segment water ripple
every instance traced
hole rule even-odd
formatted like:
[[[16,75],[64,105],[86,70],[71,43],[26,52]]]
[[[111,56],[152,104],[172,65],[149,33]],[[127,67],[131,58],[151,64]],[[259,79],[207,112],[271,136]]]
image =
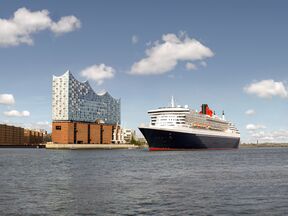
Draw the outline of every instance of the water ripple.
[[[286,215],[288,211],[288,148],[260,148],[258,149],[241,149],[237,151],[155,152],[149,152],[145,150],[87,151],[50,151],[42,149],[0,149],[0,215],[58,215],[62,216],[73,215],[184,215]]]

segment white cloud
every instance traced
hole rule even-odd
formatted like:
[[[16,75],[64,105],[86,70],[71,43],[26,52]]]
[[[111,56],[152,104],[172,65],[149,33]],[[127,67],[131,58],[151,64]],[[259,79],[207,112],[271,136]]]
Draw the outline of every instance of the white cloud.
[[[4,115],[8,117],[26,117],[30,116],[30,112],[28,111],[22,111],[22,112],[15,110],[10,110],[12,111],[8,111],[4,112]]]
[[[52,124],[47,121],[40,121],[35,123],[38,125],[49,125]]]
[[[187,62],[186,65],[186,69],[189,70],[196,70],[197,69],[196,65],[192,64],[194,63]]]
[[[39,129],[45,129],[47,131],[51,131],[52,127],[52,123],[47,121],[38,121],[40,122],[36,122],[36,124],[31,124],[32,126],[32,128]]]
[[[16,46],[20,44],[25,44],[32,45],[33,43],[32,34],[48,29],[58,34],[67,32],[72,31],[80,27],[80,21],[76,17],[72,16],[63,17],[57,22],[52,21],[49,15],[49,11],[45,10],[35,11],[33,12],[25,8],[20,8],[14,12],[14,16],[9,19],[0,19],[0,46],[5,47],[12,46]]]
[[[102,90],[97,91],[97,94],[102,96],[103,95],[107,93],[108,92],[104,89],[100,89]]]
[[[287,98],[288,96],[288,90],[286,86],[285,86],[283,82],[277,82],[273,80],[269,79],[271,80],[263,80],[259,82],[255,82],[245,87],[244,86],[244,91],[249,94],[254,94],[262,98],[270,98],[274,96],[278,96],[283,98]]]
[[[105,79],[110,79],[114,77],[115,73],[115,69],[109,66],[106,66],[105,64],[102,64],[98,65],[93,65],[81,71],[81,75],[86,78],[89,79],[96,81],[98,85],[102,84],[103,83]]]
[[[207,47],[202,44],[198,41],[194,39],[190,38],[185,34],[181,33],[180,36],[173,34],[166,34],[162,36],[162,44],[158,41],[154,42],[152,46],[146,50],[146,57],[137,62],[132,65],[130,73],[138,75],[157,74],[162,74],[167,72],[173,70],[179,61],[189,61],[202,60],[208,57],[212,57],[214,55],[212,51]]]
[[[256,124],[258,125],[252,124],[248,124],[247,126],[246,124],[246,129],[249,130],[255,130],[267,128],[263,125]]]
[[[201,61],[200,64],[201,66],[206,67],[207,67],[207,63],[205,61]]]
[[[11,94],[0,94],[0,104],[11,105],[15,103],[15,100],[13,95]]]
[[[248,115],[254,115],[256,113],[254,109],[250,109],[246,111],[245,114]]]
[[[137,35],[133,35],[131,40],[132,44],[137,44],[139,41],[139,39]]]
[[[38,130],[43,129],[49,132],[51,132],[52,128],[52,123],[47,121],[31,122],[26,123],[22,122],[17,122],[11,121],[10,119],[8,120],[4,120],[1,122],[0,120],[0,123],[7,124],[7,125],[11,125],[28,129],[34,130]]]
[[[65,16],[67,17],[63,17],[56,23],[52,23],[51,28],[51,29],[54,33],[61,34],[73,31],[81,27],[81,23],[80,22],[75,16]]]
[[[288,143],[288,130],[284,130],[282,129],[281,130],[267,131],[269,132],[263,131],[255,131],[255,132],[251,134],[251,136],[250,140],[255,142],[255,140],[259,140],[257,141],[261,143],[267,142],[280,143]]]

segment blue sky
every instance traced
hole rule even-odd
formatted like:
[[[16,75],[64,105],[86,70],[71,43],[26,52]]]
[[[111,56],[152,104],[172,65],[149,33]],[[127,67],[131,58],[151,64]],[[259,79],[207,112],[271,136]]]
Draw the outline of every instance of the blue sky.
[[[219,115],[224,109],[227,118],[234,122],[241,132],[243,141],[288,141],[288,123],[286,114],[288,106],[287,86],[288,76],[288,40],[288,5],[287,1],[136,1],[60,1],[5,1],[0,2],[0,93],[3,97],[0,106],[0,121],[36,127],[46,127],[51,121],[51,87],[52,75],[61,75],[68,69],[81,81],[88,79],[95,91],[107,90],[113,97],[121,98],[122,126],[135,128],[140,124],[148,121],[147,110],[168,104],[172,95],[176,98],[176,103],[198,109],[202,103],[208,103]],[[33,23],[29,17],[34,12],[39,12],[39,17],[33,16],[39,24]],[[180,46],[173,47],[163,54],[166,45],[175,45],[175,39]],[[14,103],[7,101],[3,94],[13,95]],[[16,23],[16,29],[8,30],[3,26],[8,23],[12,26]],[[194,47],[196,42],[200,44],[202,51]],[[146,61],[145,66],[139,64],[140,60]],[[28,111],[30,115],[23,114],[23,111]],[[20,18],[14,15],[17,10]],[[43,23],[38,21],[43,17]],[[188,62],[190,70],[186,68]],[[250,115],[244,113],[249,110]],[[83,76],[86,68],[87,74]],[[191,48],[186,52],[190,44]]]

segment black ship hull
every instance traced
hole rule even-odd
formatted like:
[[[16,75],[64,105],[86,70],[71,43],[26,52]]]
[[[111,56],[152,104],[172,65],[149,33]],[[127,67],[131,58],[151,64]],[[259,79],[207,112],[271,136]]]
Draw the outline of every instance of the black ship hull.
[[[146,128],[138,128],[144,136],[147,141],[149,146],[149,150],[153,151],[154,150],[173,150],[204,149],[216,149],[214,150],[221,149],[235,149],[239,147],[240,139],[239,137],[235,137],[212,135],[208,135],[202,134],[181,132],[166,130]]]

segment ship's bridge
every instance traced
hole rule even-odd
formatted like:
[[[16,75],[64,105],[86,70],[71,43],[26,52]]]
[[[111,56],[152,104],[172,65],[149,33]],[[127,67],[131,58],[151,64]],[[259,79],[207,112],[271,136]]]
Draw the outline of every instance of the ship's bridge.
[[[185,116],[191,111],[187,108],[179,107],[167,107],[165,108],[161,108],[153,110],[148,111],[148,113],[150,117],[150,126],[165,127],[169,126],[171,127],[185,125]]]

